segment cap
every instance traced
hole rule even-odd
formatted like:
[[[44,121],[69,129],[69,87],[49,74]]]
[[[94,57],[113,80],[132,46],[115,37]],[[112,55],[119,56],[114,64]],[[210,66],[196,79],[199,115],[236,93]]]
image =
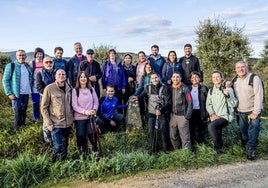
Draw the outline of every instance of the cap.
[[[88,49],[86,52],[86,54],[94,54],[94,50],[92,49]]]

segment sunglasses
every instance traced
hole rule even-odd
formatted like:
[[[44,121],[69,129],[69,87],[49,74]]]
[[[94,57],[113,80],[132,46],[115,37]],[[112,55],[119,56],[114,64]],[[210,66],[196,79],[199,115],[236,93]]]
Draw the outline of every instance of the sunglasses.
[[[53,62],[51,61],[46,61],[43,63],[48,64],[53,64]]]

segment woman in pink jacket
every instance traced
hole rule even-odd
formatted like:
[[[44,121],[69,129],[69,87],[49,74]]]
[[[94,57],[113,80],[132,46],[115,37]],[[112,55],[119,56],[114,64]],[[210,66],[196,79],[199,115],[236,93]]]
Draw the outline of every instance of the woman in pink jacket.
[[[74,89],[73,87],[72,94],[72,105],[74,112],[74,120],[76,128],[77,144],[79,151],[85,156],[88,150],[87,143],[87,136],[92,146],[92,151],[97,151],[97,139],[98,129],[95,118],[96,114],[99,104],[97,95],[95,91],[90,82],[89,77],[85,71],[80,71],[78,75],[76,85]]]

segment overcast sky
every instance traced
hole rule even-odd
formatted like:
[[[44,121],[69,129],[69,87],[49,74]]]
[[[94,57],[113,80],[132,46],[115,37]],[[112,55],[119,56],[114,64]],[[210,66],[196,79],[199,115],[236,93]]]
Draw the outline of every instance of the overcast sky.
[[[116,47],[117,51],[124,52],[132,52],[136,53],[142,49],[148,56],[150,53],[150,48],[152,44],[158,44],[162,55],[167,56],[169,50],[175,50],[179,56],[183,56],[183,45],[186,43],[191,43],[195,49],[195,41],[197,36],[194,31],[204,19],[211,18],[219,18],[226,22],[228,26],[232,27],[236,25],[240,28],[244,26],[244,32],[247,36],[254,51],[251,56],[258,57],[264,47],[264,43],[268,38],[268,5],[267,0],[227,0],[223,1],[209,0],[114,0],[76,0],[72,1],[66,0],[0,0],[0,51],[11,51],[24,48],[27,52],[34,51],[35,47],[42,47],[48,55],[53,55],[53,51],[56,46],[60,46],[64,48],[64,56],[74,56],[73,44],[76,42],[81,42],[84,48],[84,52],[89,48],[103,44]]]

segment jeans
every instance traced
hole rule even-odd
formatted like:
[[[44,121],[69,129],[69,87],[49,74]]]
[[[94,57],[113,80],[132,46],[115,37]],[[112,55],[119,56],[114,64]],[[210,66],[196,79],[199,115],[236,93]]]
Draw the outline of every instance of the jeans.
[[[228,125],[228,120],[227,120],[223,118],[218,118],[220,119],[217,119],[211,122],[208,126],[208,130],[210,134],[210,135],[212,138],[214,144],[214,148],[217,150],[221,150],[223,146],[222,135],[222,129]]]
[[[27,94],[22,94],[24,95],[20,95],[20,97],[13,100],[12,101],[12,106],[14,114],[14,127],[17,129],[21,126],[25,125],[26,115],[28,104],[29,99],[29,95]]]
[[[52,161],[55,162],[59,154],[59,160],[61,161],[65,160],[67,156],[68,142],[69,136],[71,132],[71,128],[70,127],[68,128],[54,128],[52,132],[51,132],[53,144],[54,144],[52,154]]]
[[[240,128],[241,137],[242,145],[248,145],[249,148],[251,148],[255,150],[258,144],[258,138],[260,130],[260,115],[255,119],[248,119],[248,116],[252,113],[250,112],[245,113],[239,112],[238,113],[238,117],[237,121]]]
[[[114,113],[113,116],[112,120],[115,121],[116,125],[115,127],[114,125],[114,127],[110,125],[110,120],[106,120],[104,119],[102,120],[104,124],[105,129],[105,133],[107,131],[119,131],[123,129],[124,127],[124,120],[125,122],[123,114],[118,113]]]
[[[32,95],[33,110],[33,121],[39,120],[40,118],[40,94],[38,93],[32,93],[31,97]]]
[[[92,145],[92,149],[93,151],[97,151],[97,134],[95,128],[96,127],[93,127],[89,120],[75,120],[76,131],[77,141],[77,145],[79,150],[83,153],[87,152],[87,137]],[[99,125],[99,121],[98,119],[96,123]]]

